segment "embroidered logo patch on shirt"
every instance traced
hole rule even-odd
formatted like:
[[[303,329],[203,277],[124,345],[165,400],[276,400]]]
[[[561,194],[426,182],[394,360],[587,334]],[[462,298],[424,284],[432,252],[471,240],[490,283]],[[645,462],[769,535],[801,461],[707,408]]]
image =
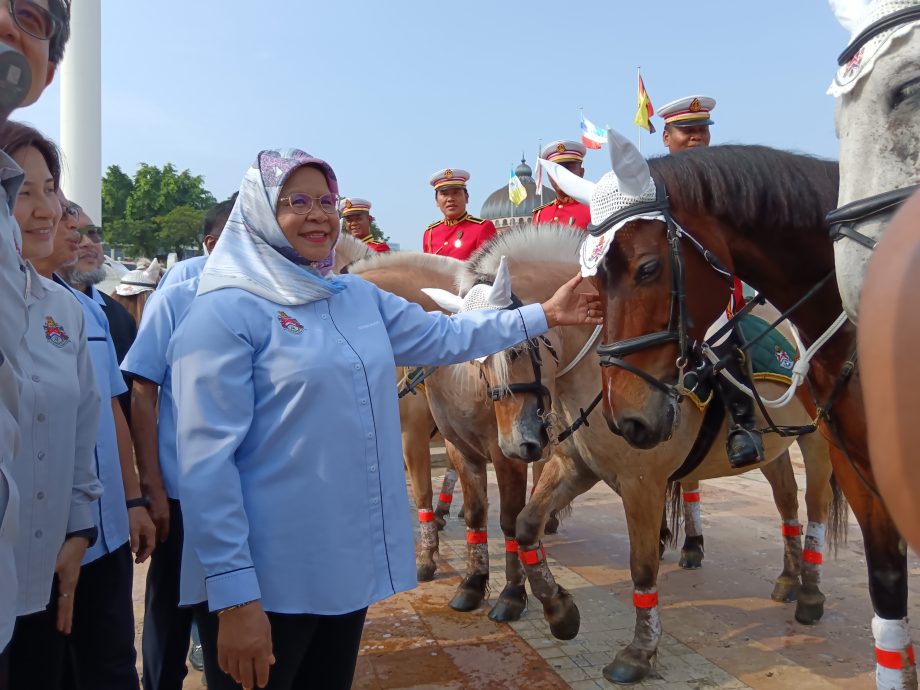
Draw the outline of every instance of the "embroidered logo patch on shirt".
[[[278,318],[283,329],[293,334],[300,334],[305,330],[302,324],[294,318],[288,315],[283,311],[278,311]]]
[[[63,327],[56,323],[51,316],[46,316],[44,327],[44,333],[47,340],[53,345],[59,348],[64,347],[70,340]]]

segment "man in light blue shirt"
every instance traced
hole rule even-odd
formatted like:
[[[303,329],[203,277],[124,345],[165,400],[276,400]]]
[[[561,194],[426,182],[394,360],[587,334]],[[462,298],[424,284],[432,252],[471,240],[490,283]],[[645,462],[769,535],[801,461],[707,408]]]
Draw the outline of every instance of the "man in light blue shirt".
[[[231,210],[239,193],[235,193],[227,200],[219,203],[210,209],[203,222],[202,233],[203,231],[202,244],[205,254],[179,262],[168,269],[158,284],[157,289],[162,289],[199,276],[204,268],[209,255],[213,251],[226,223]]]
[[[83,293],[73,290],[55,272],[75,262],[79,236],[76,219],[64,213],[58,227],[51,256],[35,262],[37,271],[66,288],[83,307],[86,334],[101,401],[95,451],[96,471],[104,489],[103,497],[93,505],[98,532],[96,543],[86,551],[74,600],[73,628],[70,639],[73,661],[73,672],[77,687],[90,687],[102,690],[137,687],[138,679],[135,667],[133,603],[132,589],[133,581],[132,546],[140,563],[147,558],[154,542],[154,529],[142,499],[134,466],[128,428],[117,396],[126,390],[117,361],[106,317],[99,305]]]

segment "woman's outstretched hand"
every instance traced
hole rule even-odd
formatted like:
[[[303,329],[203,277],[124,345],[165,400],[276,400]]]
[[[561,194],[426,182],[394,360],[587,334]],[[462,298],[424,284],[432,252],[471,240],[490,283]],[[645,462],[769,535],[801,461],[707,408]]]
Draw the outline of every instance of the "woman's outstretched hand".
[[[579,274],[559,288],[549,300],[541,305],[545,313],[549,328],[564,325],[597,325],[603,323],[603,313],[600,297],[594,292],[588,293],[576,291],[584,278]]]

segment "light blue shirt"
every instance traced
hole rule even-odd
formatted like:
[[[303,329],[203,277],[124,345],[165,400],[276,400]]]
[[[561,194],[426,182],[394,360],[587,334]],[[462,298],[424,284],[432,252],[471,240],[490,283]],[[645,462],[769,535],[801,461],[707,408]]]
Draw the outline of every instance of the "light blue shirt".
[[[143,378],[160,386],[158,405],[158,441],[159,463],[165,489],[169,498],[179,500],[178,463],[176,451],[176,425],[172,386],[171,368],[167,359],[167,349],[175,329],[186,313],[198,289],[199,276],[154,292],[145,305],[141,323],[135,341],[122,363],[122,370],[130,375]]]
[[[21,421],[24,431],[13,468],[13,475],[21,495],[20,532],[16,547],[16,561],[19,585],[17,616],[45,610],[49,601],[57,557],[67,533],[90,528],[94,525],[94,501],[102,494],[102,486],[97,478],[95,449],[98,427],[100,400],[86,336],[84,312],[69,290],[40,276],[30,267],[30,288],[27,300],[29,319],[25,350],[19,355],[23,373],[20,404]]]
[[[100,306],[90,297],[65,285],[80,303],[83,308],[88,345],[94,368],[101,402],[95,450],[97,474],[104,490],[102,497],[94,504],[95,520],[99,533],[96,543],[87,550],[82,564],[88,564],[124,545],[129,539],[129,524],[111,400],[128,390],[119,368],[109,330],[108,321]]]
[[[187,605],[207,600],[212,611],[259,598],[265,610],[282,613],[344,614],[416,585],[413,540],[402,455],[397,393],[393,383],[395,365],[448,365],[499,351],[547,330],[545,315],[538,304],[511,311],[471,312],[451,317],[428,312],[355,276],[340,276],[347,289],[327,299],[292,307],[279,305],[237,288],[227,288],[196,297],[170,343],[178,424],[179,480],[185,530],[180,601]],[[207,577],[196,575],[186,563],[198,559]]]
[[[19,494],[12,476],[12,464],[19,440],[18,420],[20,371],[18,363],[19,355],[23,350],[27,319],[25,300],[26,292],[26,280],[23,263],[19,255],[21,236],[18,226],[12,214],[14,203],[24,178],[21,168],[4,152],[0,150],[0,652],[5,648],[11,637],[16,615],[17,581],[14,557],[14,548],[18,533]]]
[[[209,256],[198,256],[178,262],[168,269],[159,282],[156,289],[160,290],[190,279],[200,277]]]

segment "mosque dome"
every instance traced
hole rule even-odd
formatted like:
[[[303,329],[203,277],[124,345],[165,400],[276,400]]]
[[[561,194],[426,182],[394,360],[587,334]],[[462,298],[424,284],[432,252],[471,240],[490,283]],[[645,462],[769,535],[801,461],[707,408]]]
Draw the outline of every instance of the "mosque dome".
[[[504,185],[488,196],[483,205],[479,216],[484,219],[492,220],[498,230],[531,222],[533,212],[537,207],[555,200],[555,194],[547,179],[544,179],[542,198],[536,194],[536,183],[533,177],[533,170],[522,156],[521,162],[515,169],[515,174],[521,181],[527,192],[527,196],[520,205],[515,206],[510,200],[508,192],[508,184]]]

